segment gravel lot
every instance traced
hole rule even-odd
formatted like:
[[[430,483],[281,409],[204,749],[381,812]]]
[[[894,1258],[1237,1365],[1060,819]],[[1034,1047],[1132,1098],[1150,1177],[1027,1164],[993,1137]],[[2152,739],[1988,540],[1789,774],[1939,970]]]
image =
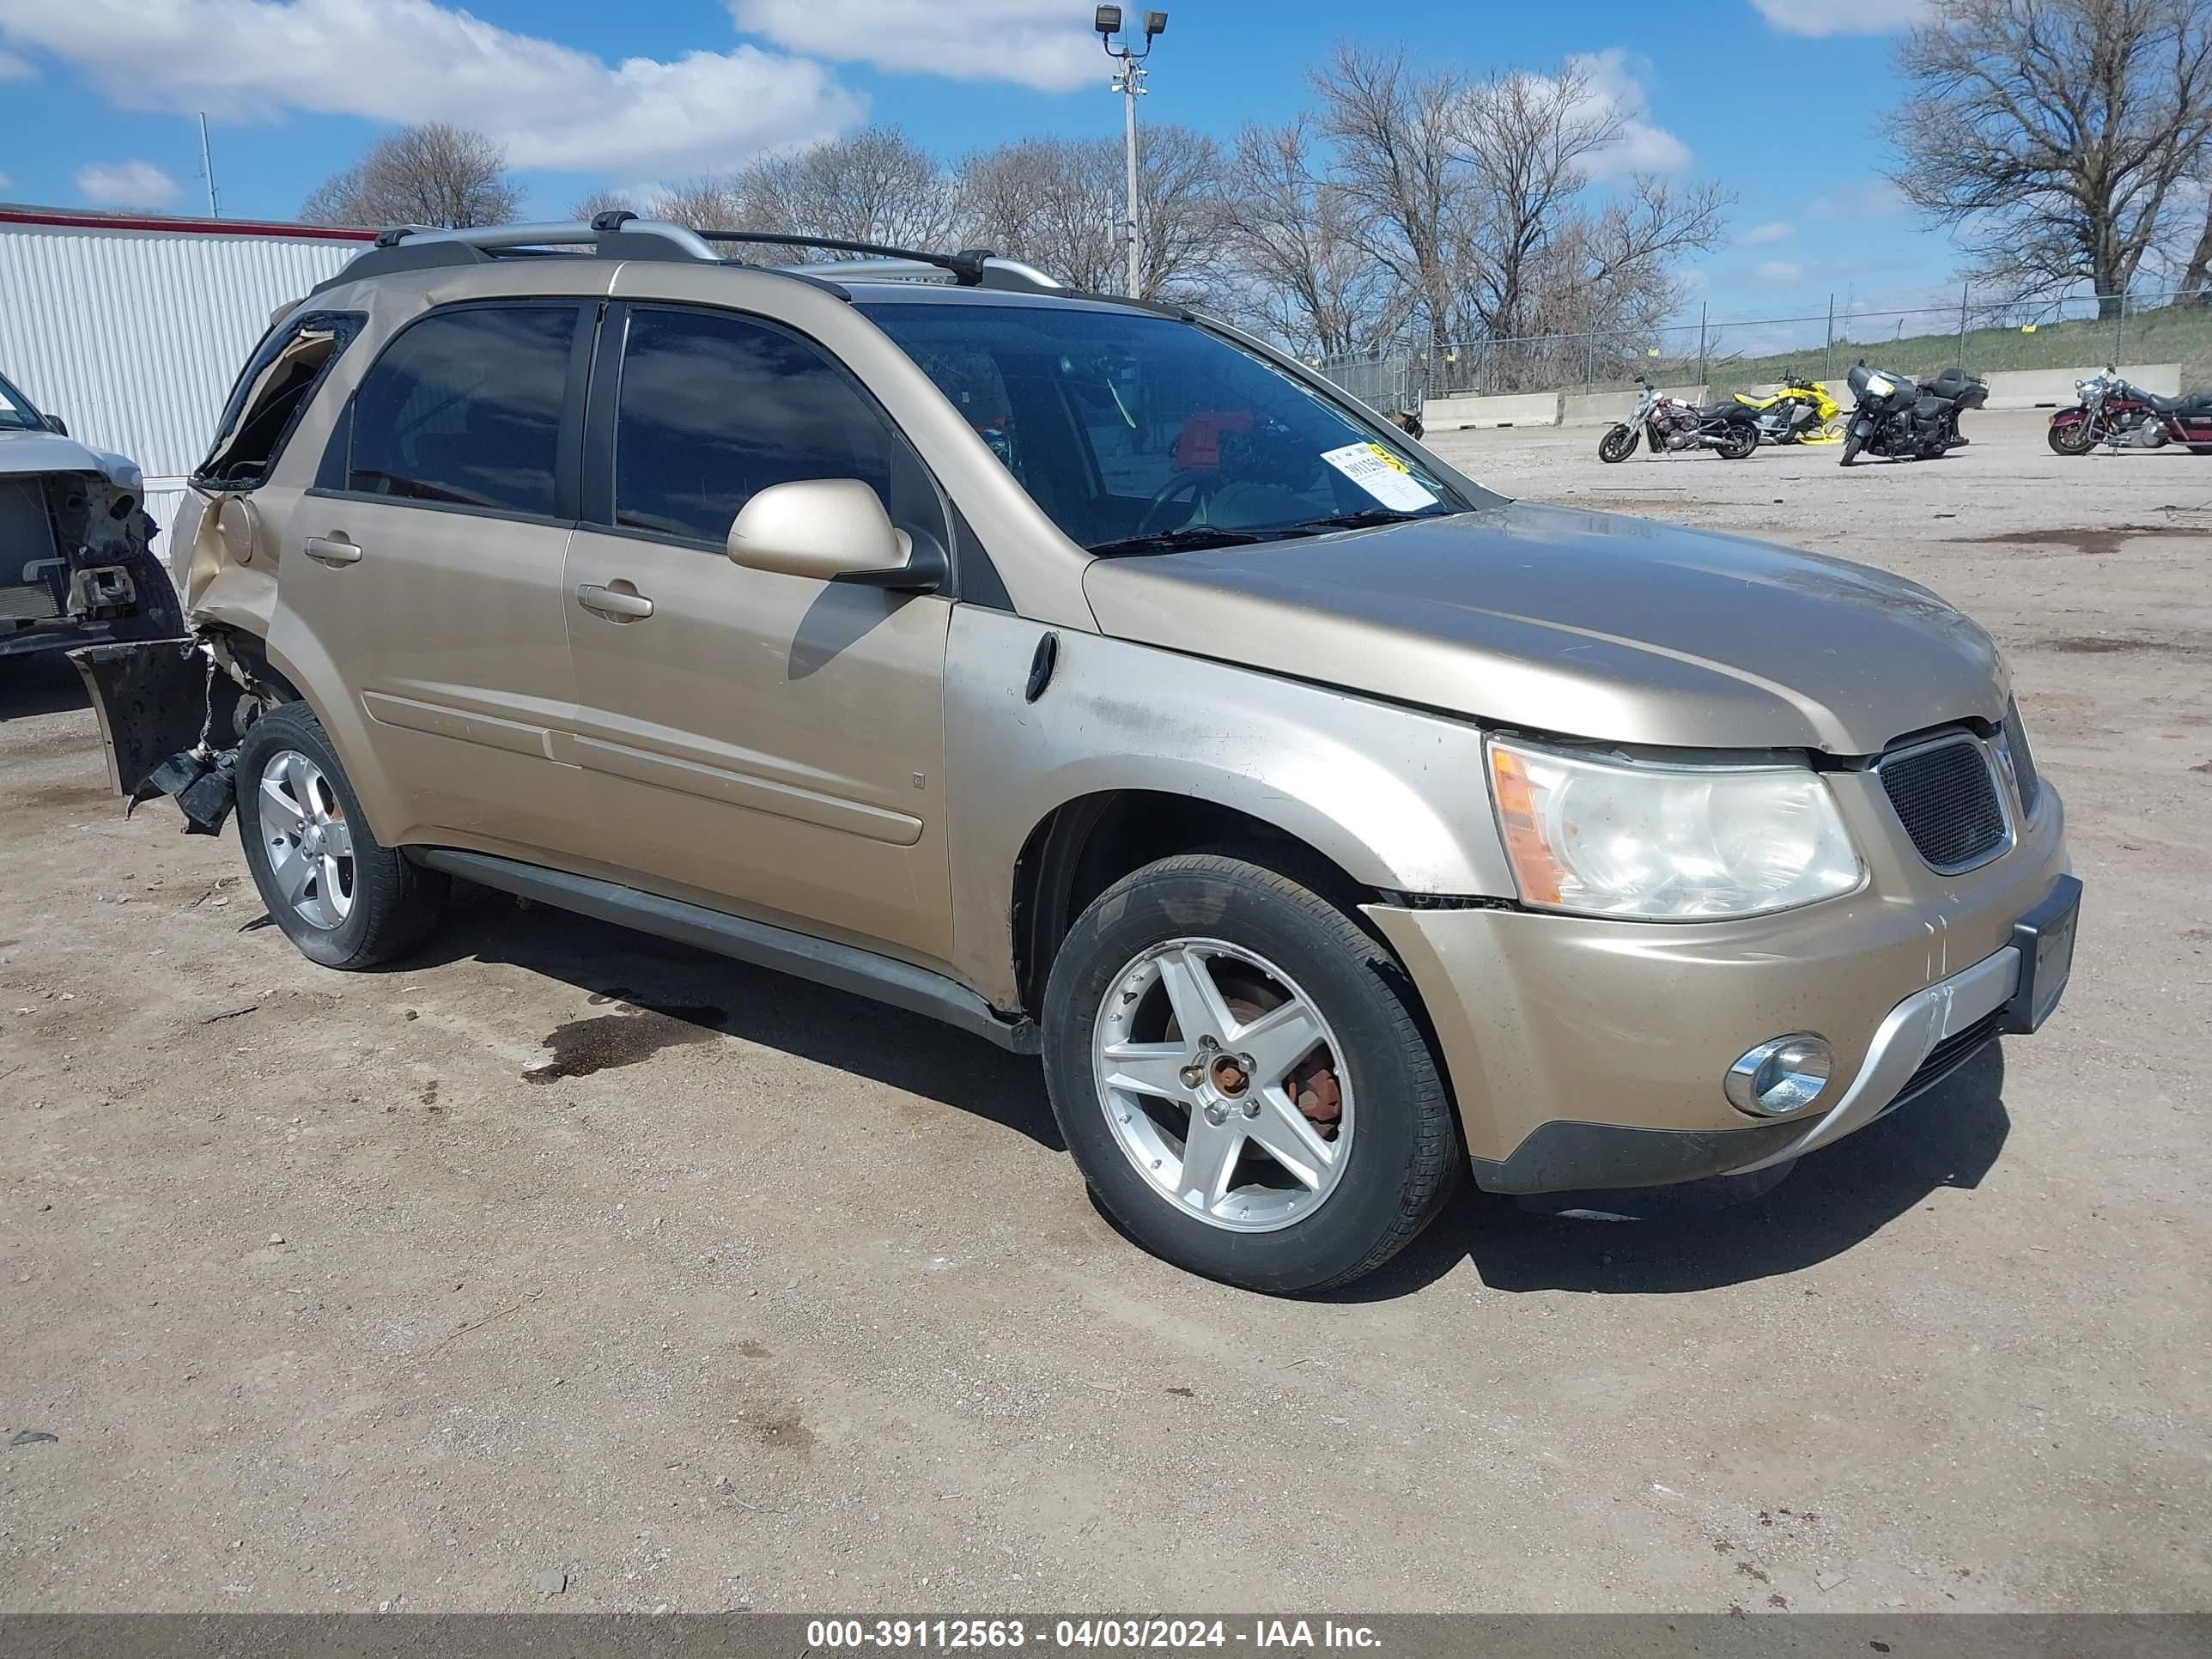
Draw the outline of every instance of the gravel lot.
[[[2012,659],[2040,764],[2067,795],[2087,900],[2073,988],[2056,1023],[1730,1212],[1619,1225],[1544,1218],[1471,1194],[1386,1274],[1334,1303],[1271,1302],[1185,1277],[1135,1252],[1093,1210],[1055,1140],[1036,1067],[920,1020],[608,928],[479,895],[424,960],[356,977],[311,968],[262,917],[234,842],[184,838],[167,803],[120,817],[74,677],[58,661],[0,663],[0,1604],[9,1609],[2200,1609],[2212,1605],[2212,1274],[2201,1079],[2212,996],[2212,462],[2172,452],[2058,460],[2033,415],[1974,420],[1975,445],[1938,464],[1837,469],[1834,449],[1597,463],[1595,431],[1444,434],[1437,447],[1507,491],[1705,525],[1865,558],[1927,582],[1989,625]]]

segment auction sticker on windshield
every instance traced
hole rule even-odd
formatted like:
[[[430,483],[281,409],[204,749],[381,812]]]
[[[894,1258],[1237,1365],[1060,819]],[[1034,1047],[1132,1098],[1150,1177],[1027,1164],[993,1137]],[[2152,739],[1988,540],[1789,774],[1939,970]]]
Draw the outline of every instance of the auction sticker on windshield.
[[[1402,463],[1380,446],[1371,443],[1356,443],[1323,453],[1320,459],[1357,484],[1387,507],[1402,511],[1415,511],[1436,503],[1438,498],[1412,475]]]

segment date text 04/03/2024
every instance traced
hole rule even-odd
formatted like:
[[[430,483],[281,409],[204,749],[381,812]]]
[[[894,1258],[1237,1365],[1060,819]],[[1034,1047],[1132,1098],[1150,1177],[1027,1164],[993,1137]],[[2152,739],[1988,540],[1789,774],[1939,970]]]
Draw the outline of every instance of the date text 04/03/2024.
[[[1059,1619],[1049,1626],[1006,1619],[834,1619],[810,1620],[805,1634],[810,1648],[950,1650],[1044,1647],[1076,1650],[1174,1650],[1227,1648],[1234,1644],[1270,1650],[1374,1650],[1382,1645],[1380,1635],[1368,1626],[1297,1619],[1257,1619],[1240,1626],[1224,1620],[1119,1618]]]

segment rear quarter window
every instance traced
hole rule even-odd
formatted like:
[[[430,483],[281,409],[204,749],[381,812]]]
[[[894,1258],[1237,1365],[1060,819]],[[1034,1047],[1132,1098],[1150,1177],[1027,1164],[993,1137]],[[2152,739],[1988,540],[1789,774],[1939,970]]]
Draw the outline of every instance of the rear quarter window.
[[[194,482],[211,489],[236,493],[255,489],[267,480],[317,390],[366,321],[362,313],[314,312],[288,319],[265,335],[234,387],[219,422],[216,443],[194,475]]]

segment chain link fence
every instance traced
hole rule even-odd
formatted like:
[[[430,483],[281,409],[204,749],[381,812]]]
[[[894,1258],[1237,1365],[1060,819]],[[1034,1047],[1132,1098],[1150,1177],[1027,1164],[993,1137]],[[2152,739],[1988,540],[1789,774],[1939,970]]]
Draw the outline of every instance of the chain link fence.
[[[1802,372],[1838,384],[1858,360],[1917,379],[1929,379],[1954,363],[1976,374],[2017,369],[2060,369],[2124,363],[2179,363],[2185,387],[2212,382],[2212,295],[2136,295],[2108,301],[2092,295],[2057,301],[1989,302],[1966,293],[1955,306],[1874,311],[1846,305],[1810,316],[1698,321],[1633,332],[1560,333],[1420,346],[1402,343],[1318,361],[1320,373],[1382,413],[1419,410],[1426,399],[1447,397],[1626,390],[1638,375],[1664,386],[1708,386],[1716,398]]]

